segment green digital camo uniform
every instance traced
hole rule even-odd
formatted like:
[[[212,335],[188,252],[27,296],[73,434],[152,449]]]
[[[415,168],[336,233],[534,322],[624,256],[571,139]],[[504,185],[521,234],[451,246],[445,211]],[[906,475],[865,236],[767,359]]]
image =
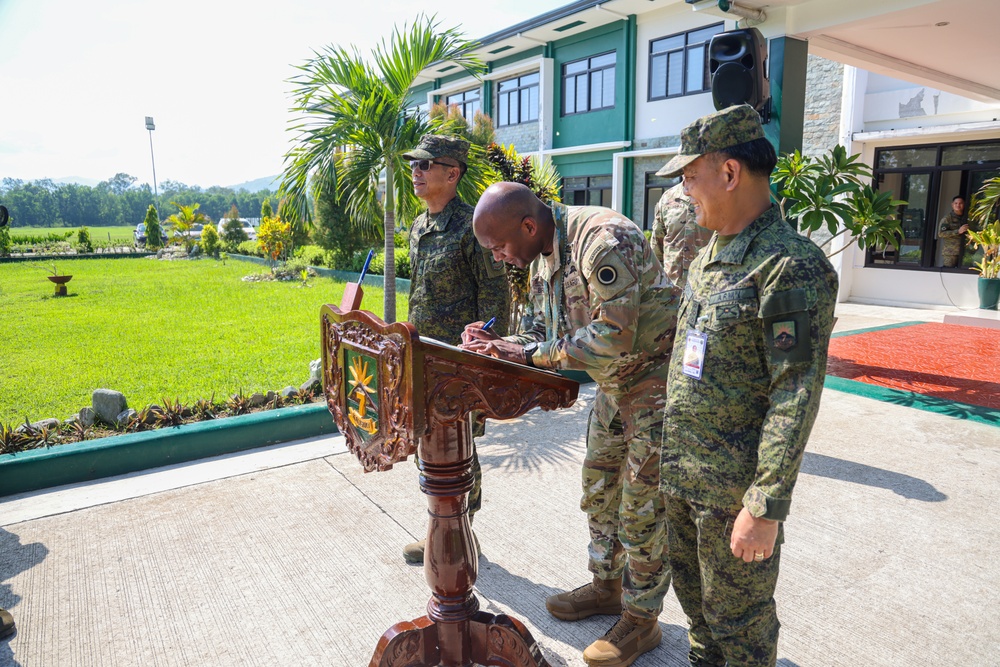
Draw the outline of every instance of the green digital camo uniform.
[[[960,216],[952,211],[939,222],[938,236],[941,244],[942,263],[943,267],[957,267],[962,248],[964,235],[958,231],[961,226],[968,224],[968,221],[964,215]]]
[[[692,665],[739,666],[775,665],[779,624],[773,599],[783,535],[780,528],[773,555],[765,561],[748,563],[735,557],[729,548],[732,523],[744,506],[756,517],[785,520],[806,443],[819,407],[838,285],[836,273],[820,249],[785,222],[773,206],[715,254],[716,237],[691,266],[678,317],[678,332],[669,371],[662,454],[661,486],[666,496],[670,533],[669,556],[675,591],[689,621]],[[700,380],[683,373],[688,330],[706,333],[707,341]]]
[[[683,183],[678,183],[663,194],[655,206],[652,233],[652,245],[654,254],[660,262],[667,277],[674,285],[675,293],[678,298],[686,282],[689,267],[699,250],[707,244],[712,235],[711,231],[697,224],[695,220],[695,212],[691,200],[683,193]]]
[[[473,208],[456,197],[437,215],[431,215],[426,210],[414,220],[409,233],[411,273],[408,320],[415,325],[419,334],[454,345],[461,342],[461,334],[466,324],[497,317],[492,329],[500,334],[508,332],[509,306],[509,289],[503,262],[493,262],[492,256],[481,248],[473,233],[472,220]],[[474,484],[469,496],[469,511],[472,516],[481,506],[481,469],[476,451],[473,445],[473,464]],[[474,419],[473,434],[478,437],[484,433],[484,424]]]
[[[553,253],[539,257],[530,265],[530,329],[506,338],[521,344],[539,342],[530,362],[540,368],[585,370],[600,386],[589,419],[581,508],[587,514],[590,530],[589,569],[602,579],[623,578],[625,608],[638,617],[657,618],[671,577],[665,562],[665,525],[662,500],[658,490],[659,458],[665,380],[676,317],[676,299],[642,232],[628,219],[605,207],[569,207],[551,204],[555,225]]]

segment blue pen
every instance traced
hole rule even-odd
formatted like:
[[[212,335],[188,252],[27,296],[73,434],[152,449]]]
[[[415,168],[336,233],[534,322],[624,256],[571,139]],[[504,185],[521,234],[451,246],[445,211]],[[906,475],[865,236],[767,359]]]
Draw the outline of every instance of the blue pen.
[[[359,278],[358,281],[358,286],[362,283],[368,269],[374,253],[374,249],[370,249]]]
[[[494,325],[496,321],[496,317],[492,317],[482,328],[483,332],[488,330]]]

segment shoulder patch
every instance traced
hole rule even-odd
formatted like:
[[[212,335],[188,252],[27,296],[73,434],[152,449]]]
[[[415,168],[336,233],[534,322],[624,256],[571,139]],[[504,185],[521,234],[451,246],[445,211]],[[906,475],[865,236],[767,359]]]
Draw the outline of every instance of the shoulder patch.
[[[612,299],[616,297],[636,282],[636,278],[624,261],[617,249],[611,249],[604,254],[589,273],[585,272],[591,290],[595,292],[605,301]]]
[[[604,230],[590,244],[585,250],[581,262],[581,269],[584,274],[588,276],[592,274],[596,262],[606,253],[613,248],[617,246],[619,242],[610,231]]]
[[[489,278],[494,278],[505,275],[505,269],[503,261],[495,261],[490,250],[479,247],[483,254],[483,259],[486,273]]]

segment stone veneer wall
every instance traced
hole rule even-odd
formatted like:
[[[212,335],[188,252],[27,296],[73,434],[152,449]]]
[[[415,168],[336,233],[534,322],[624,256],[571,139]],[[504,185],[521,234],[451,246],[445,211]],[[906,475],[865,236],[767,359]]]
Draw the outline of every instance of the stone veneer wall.
[[[802,151],[804,155],[821,155],[838,144],[843,84],[843,64],[825,59],[818,56],[808,55],[805,112]]]
[[[539,123],[535,121],[496,128],[495,132],[497,144],[508,145],[513,144],[516,151],[521,154],[537,152],[539,147]]]

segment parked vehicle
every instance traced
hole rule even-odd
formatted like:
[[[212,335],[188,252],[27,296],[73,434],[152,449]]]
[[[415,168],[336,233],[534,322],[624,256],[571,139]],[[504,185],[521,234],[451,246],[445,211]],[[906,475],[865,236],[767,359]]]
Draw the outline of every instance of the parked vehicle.
[[[134,237],[135,245],[139,247],[144,247],[147,239],[146,228],[145,223],[139,223],[133,233]],[[166,244],[167,240],[167,235],[161,226],[161,239],[163,244]]]
[[[178,239],[182,239],[184,237],[188,237],[195,243],[200,242],[203,231],[203,224],[199,223],[194,223],[189,230],[185,232],[175,231],[173,236]]]
[[[249,241],[257,241],[257,231],[247,218],[239,218],[238,221],[247,235]],[[224,218],[220,220],[218,229],[220,236],[224,235],[225,226],[232,223],[232,219]]]

